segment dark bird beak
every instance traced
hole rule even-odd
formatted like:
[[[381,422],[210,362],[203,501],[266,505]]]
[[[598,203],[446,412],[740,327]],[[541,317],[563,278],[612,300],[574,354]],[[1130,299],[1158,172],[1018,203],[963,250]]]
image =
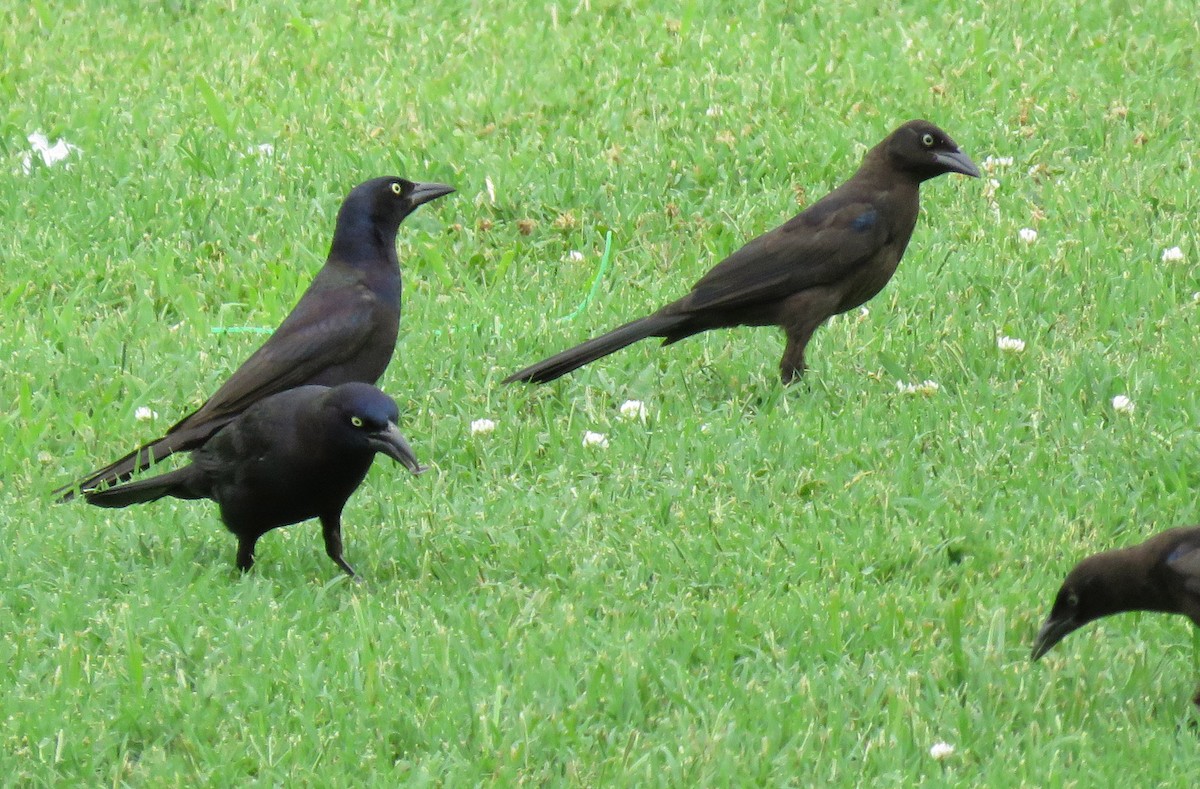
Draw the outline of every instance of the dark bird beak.
[[[1035,662],[1069,634],[1080,627],[1074,618],[1070,618],[1058,620],[1051,618],[1044,623],[1037,636],[1031,655],[1031,660]]]
[[[981,176],[980,171],[968,156],[960,151],[949,153],[943,153],[939,152],[934,155],[934,160],[948,171],[958,173],[977,178]]]
[[[436,183],[415,183],[413,189],[409,195],[409,200],[414,208],[421,205],[456,191],[454,188],[444,184]]]
[[[421,465],[417,459],[410,445],[394,423],[389,423],[387,428],[368,437],[368,443],[375,451],[386,455],[401,463],[414,475],[418,475],[426,471],[427,467]]]

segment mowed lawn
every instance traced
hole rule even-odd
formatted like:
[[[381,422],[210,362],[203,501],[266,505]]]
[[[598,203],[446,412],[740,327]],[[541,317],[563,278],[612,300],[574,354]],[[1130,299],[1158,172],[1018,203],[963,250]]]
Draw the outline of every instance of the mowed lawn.
[[[1144,614],[1110,619],[1071,636],[1037,665],[1027,657],[1063,574],[1082,556],[1200,519],[1200,388],[1196,384],[1200,314],[1200,87],[1195,6],[1184,2],[967,3],[747,3],[574,0],[563,3],[13,3],[0,13],[0,359],[0,530],[5,548],[0,596],[0,784],[15,786],[1116,786],[1193,786],[1200,766],[1200,717],[1188,701],[1200,679],[1200,651],[1187,620]],[[386,173],[453,184],[459,193],[420,209],[399,232],[405,287],[400,342],[381,386],[401,403],[402,428],[431,472],[417,479],[381,460],[345,510],[346,557],[368,580],[351,584],[325,556],[316,523],[270,533],[248,577],[233,570],[235,543],[210,503],[166,501],[120,511],[51,503],[49,491],[159,434],[213,391],[283,318],[325,258],[339,201],[355,183]],[[939,123],[986,172],[980,181],[951,175],[924,185],[920,223],[895,279],[866,309],[833,319],[809,346],[810,374],[790,388],[777,381],[782,335],[772,328],[713,332],[662,350],[647,340],[545,387],[501,386],[505,374],[677,298],[719,259],[847,179],[868,147],[914,116]],[[76,147],[48,167],[26,139],[36,131]],[[629,399],[644,402],[645,421],[620,415]]]

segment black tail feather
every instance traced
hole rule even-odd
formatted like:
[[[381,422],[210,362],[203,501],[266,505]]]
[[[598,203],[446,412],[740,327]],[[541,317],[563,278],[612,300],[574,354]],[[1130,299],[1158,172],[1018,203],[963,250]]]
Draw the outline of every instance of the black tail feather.
[[[82,492],[88,504],[108,508],[120,508],[135,504],[151,502],[169,496],[186,499],[204,498],[206,493],[195,489],[197,477],[195,468],[191,465],[148,479],[98,490],[87,490]]]
[[[117,460],[79,480],[53,491],[51,495],[61,503],[69,502],[78,495],[103,486],[112,486],[128,480],[135,474],[159,462],[177,452],[193,450],[201,446],[212,436],[237,416],[230,415],[223,418],[209,421],[195,427],[187,426],[179,430],[186,420],[180,422],[165,435],[141,446]]]
[[[679,326],[687,318],[677,315],[663,315],[656,313],[623,325],[607,333],[557,354],[507,377],[502,383],[521,381],[532,383],[544,383],[554,380],[598,359],[610,354],[642,339],[653,336],[666,336],[670,330]]]

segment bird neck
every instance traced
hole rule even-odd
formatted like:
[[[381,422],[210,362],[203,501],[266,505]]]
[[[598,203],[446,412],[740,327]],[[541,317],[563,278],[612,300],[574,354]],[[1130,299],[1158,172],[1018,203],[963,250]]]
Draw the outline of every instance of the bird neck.
[[[1135,548],[1120,549],[1096,555],[1089,560],[1090,572],[1101,586],[1094,592],[1100,616],[1130,611],[1175,612],[1168,590],[1155,577],[1153,557]]]
[[[853,180],[866,182],[874,188],[891,192],[900,189],[917,193],[922,179],[894,163],[884,143],[881,143],[867,153],[859,169],[854,175]]]
[[[330,251],[330,258],[353,267],[378,267],[381,261],[390,264],[398,269],[398,260],[396,252],[396,229],[387,230],[365,213],[349,216],[339,216]]]

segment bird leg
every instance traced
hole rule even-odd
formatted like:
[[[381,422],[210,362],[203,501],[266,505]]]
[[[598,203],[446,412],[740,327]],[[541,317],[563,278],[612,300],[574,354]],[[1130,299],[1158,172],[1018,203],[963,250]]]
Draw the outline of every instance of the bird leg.
[[[806,368],[803,345],[798,345],[789,340],[780,363],[780,372],[782,383],[789,384],[803,375]]]
[[[239,537],[239,543],[236,561],[236,565],[239,570],[243,572],[249,571],[254,566],[254,551],[258,537]]]
[[[803,316],[795,323],[784,325],[787,342],[780,364],[780,372],[782,383],[789,384],[804,374],[806,369],[805,354],[806,347],[816,329],[822,321]]]
[[[343,547],[341,533],[340,512],[331,516],[321,516],[321,520],[326,552],[331,559],[352,578],[357,578],[355,571],[343,558]]]
[[[1193,675],[1200,673],[1200,626],[1192,627],[1193,641]],[[1200,686],[1198,686],[1192,700],[1194,705],[1200,709]]]

